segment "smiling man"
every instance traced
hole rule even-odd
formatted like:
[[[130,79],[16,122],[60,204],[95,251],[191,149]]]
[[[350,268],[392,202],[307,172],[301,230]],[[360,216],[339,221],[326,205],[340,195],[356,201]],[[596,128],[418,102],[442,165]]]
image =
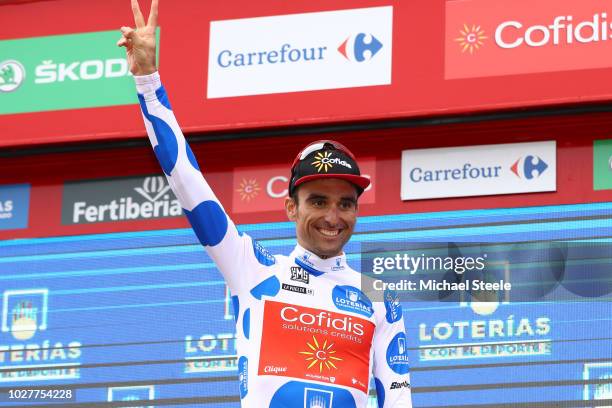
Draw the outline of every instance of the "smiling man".
[[[397,299],[385,294],[385,302],[372,302],[360,289],[362,276],[348,266],[343,248],[352,235],[356,221],[359,197],[370,181],[362,176],[354,156],[346,147],[334,141],[318,141],[309,145],[298,154],[292,165],[288,197],[285,206],[288,217],[296,223],[297,245],[289,256],[272,255],[248,235],[239,232],[205,180],[197,162],[178,125],[156,67],[155,38],[158,1],[153,0],[149,18],[146,24],[136,0],[131,1],[137,30],[122,26],[118,45],[126,48],[129,66],[135,80],[145,126],[156,156],[198,239],[218,267],[231,291],[236,321],[240,400],[242,408],[364,408],[368,406],[369,385],[373,377],[379,407],[411,407],[407,351],[401,307]]]

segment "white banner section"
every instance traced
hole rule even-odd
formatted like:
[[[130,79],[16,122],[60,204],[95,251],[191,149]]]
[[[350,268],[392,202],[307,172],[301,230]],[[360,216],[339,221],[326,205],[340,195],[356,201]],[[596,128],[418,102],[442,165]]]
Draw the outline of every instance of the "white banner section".
[[[367,8],[217,21],[210,22],[210,36],[207,98],[214,98],[370,86],[391,84],[392,48],[392,6]]]
[[[404,150],[402,154],[401,195],[402,200],[507,194],[556,191],[556,141],[546,141],[544,142],[487,145],[428,149]]]

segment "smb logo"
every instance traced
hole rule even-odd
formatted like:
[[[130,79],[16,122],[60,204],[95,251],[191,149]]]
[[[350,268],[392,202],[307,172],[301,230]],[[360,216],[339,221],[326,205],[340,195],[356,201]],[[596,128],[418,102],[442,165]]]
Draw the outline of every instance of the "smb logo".
[[[48,295],[48,289],[31,289],[27,290],[8,290],[4,292],[3,297],[2,333],[11,333],[16,340],[23,341],[31,339],[38,331],[42,331],[47,329]]]
[[[338,51],[348,60],[351,61],[362,62],[367,61],[374,57],[381,49],[383,45],[377,38],[370,34],[360,33],[359,34],[350,36],[338,47]]]
[[[543,174],[546,169],[548,168],[548,164],[541,159],[540,157],[531,155],[527,155],[527,156],[517,159],[511,167],[511,170],[518,178],[530,180],[538,177]]]

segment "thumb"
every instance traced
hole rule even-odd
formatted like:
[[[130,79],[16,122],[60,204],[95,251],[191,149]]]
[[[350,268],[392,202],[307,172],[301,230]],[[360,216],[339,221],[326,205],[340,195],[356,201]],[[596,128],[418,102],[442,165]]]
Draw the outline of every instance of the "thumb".
[[[135,36],[136,31],[130,27],[129,27],[124,26],[120,29],[123,36],[125,38],[129,40],[134,40],[136,36],[136,34]]]

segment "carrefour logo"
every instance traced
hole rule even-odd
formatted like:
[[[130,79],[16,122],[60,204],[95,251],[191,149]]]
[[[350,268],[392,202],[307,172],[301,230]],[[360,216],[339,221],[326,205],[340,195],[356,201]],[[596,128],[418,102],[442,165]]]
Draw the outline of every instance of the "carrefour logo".
[[[26,74],[25,69],[21,63],[15,60],[8,60],[0,63],[0,92],[12,92],[18,88],[23,82],[25,78]]]
[[[543,161],[539,156],[528,155],[515,161],[511,167],[511,170],[518,178],[530,180],[538,177],[543,174],[548,167],[547,163]]]
[[[216,21],[210,22],[210,40],[209,45],[207,98],[214,98],[348,88],[391,84],[393,6],[376,7],[294,14]]]
[[[363,62],[371,59],[382,49],[383,45],[377,38],[370,34],[360,33],[354,36],[350,36],[338,47],[338,51],[349,61]]]
[[[218,53],[216,60],[219,67],[224,68],[235,68],[259,65],[269,65],[295,63],[305,63],[321,61],[329,58],[328,46],[323,44],[319,44],[307,47],[301,47],[295,46],[289,43],[285,43],[276,47],[265,49],[257,49],[245,51],[225,49]],[[380,51],[383,46],[381,42],[375,37],[369,34],[360,33],[346,38],[338,48],[338,50],[348,61],[362,62],[370,60]]]

